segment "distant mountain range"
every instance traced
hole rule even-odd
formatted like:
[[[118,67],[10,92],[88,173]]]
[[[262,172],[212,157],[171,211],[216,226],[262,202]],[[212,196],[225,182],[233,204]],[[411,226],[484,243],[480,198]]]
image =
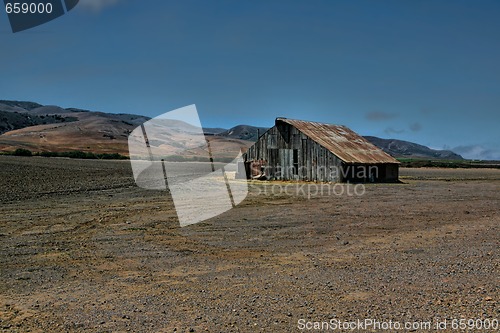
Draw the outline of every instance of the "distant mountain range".
[[[380,148],[387,153],[395,157],[422,158],[442,159],[449,160],[463,160],[462,156],[449,150],[437,150],[411,142],[393,139],[386,139],[370,136],[365,136],[366,139],[376,146]]]
[[[238,125],[236,126],[218,133],[218,135],[226,137],[234,138],[251,141],[253,142],[257,141],[259,134],[262,134],[270,128],[260,127],[256,127],[248,125]]]
[[[78,150],[99,153],[113,153],[128,154],[128,136],[133,129],[151,118],[145,116],[129,114],[114,114],[71,108],[63,108],[56,106],[45,106],[37,103],[21,101],[0,100],[0,151],[10,151],[20,148],[29,149],[33,151],[52,151],[57,152]],[[464,158],[450,150],[436,150],[415,143],[393,139],[382,139],[377,137],[367,136],[366,138],[376,146],[395,157],[460,160]],[[251,146],[257,139],[259,134],[263,133],[269,128],[256,127],[249,125],[239,125],[229,129],[219,128],[204,128],[207,138],[221,142],[223,137],[229,144],[234,144],[243,148]]]
[[[397,157],[435,159],[458,160],[463,160],[463,157],[449,150],[437,150],[411,142],[393,139],[384,139],[372,136],[363,136],[370,142],[392,156]],[[247,125],[238,125],[228,130],[219,132],[217,135],[245,140],[256,141],[258,133],[262,134],[269,128],[255,127]]]

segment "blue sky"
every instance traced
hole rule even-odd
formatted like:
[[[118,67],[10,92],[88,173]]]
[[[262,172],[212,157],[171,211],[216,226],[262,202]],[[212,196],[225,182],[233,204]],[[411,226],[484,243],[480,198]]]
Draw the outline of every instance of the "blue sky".
[[[239,124],[272,126],[275,118],[280,116],[346,125],[361,134],[408,140],[436,148],[451,148],[469,158],[500,159],[500,7],[500,1],[424,1],[284,1],[193,1],[81,0],[77,7],[65,15],[44,25],[13,35],[5,13],[0,15],[1,62],[0,99],[33,100],[40,103],[119,113],[145,114],[152,117],[185,105],[196,104],[205,127],[229,127]]]

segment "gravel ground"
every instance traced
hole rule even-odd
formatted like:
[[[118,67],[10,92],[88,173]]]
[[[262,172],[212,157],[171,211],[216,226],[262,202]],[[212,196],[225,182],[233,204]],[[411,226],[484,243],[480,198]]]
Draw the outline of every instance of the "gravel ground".
[[[300,321],[361,320],[371,318],[382,322],[447,321],[449,326],[439,332],[453,331],[449,325],[453,319],[500,319],[499,292],[499,236],[500,170],[402,169],[402,184],[368,184],[362,196],[348,195],[351,185],[337,185],[345,194],[308,196],[277,194],[274,188],[288,183],[252,183],[248,198],[236,208],[210,220],[180,229],[168,193],[139,189],[133,183],[129,162],[0,157],[0,180],[3,190],[0,194],[0,330],[11,332],[299,332]],[[367,328],[358,332],[387,331]],[[413,331],[438,331],[418,329]]]

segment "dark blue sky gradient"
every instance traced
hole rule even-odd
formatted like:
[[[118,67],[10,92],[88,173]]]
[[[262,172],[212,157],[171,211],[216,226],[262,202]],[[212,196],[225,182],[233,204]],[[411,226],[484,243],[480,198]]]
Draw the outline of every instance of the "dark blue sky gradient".
[[[413,141],[436,148],[452,148],[470,158],[500,158],[500,1],[494,1],[221,1],[144,1],[122,0],[99,10],[91,10],[83,2],[96,3],[100,0],[81,0],[81,4],[63,17],[29,31],[11,34],[6,14],[0,14],[1,61],[0,98],[36,101],[40,103],[114,112],[145,114],[152,117],[185,105],[196,104],[204,125],[208,127],[230,127],[241,123],[259,126],[272,126],[275,117],[280,116],[347,125],[362,134]]]

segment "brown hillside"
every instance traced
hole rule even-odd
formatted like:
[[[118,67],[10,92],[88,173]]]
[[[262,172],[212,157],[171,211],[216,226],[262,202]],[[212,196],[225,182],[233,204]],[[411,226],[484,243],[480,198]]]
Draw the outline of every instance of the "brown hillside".
[[[49,124],[26,127],[21,129],[10,131],[0,135],[0,150],[5,151],[15,150],[17,148],[25,148],[34,151],[53,151],[57,152],[79,150],[84,151],[118,153],[128,153],[127,142],[128,133],[137,126],[119,118],[121,117],[108,117],[104,116],[99,113],[83,112],[70,112],[66,113],[58,113],[62,116],[77,117],[77,121],[54,124]]]
[[[112,114],[86,111],[75,109],[66,109],[50,106],[44,106],[28,110],[24,110],[16,106],[9,109],[4,108],[4,112],[10,112],[14,114],[29,114],[32,119],[42,116],[55,115],[68,121],[30,126],[9,131],[0,135],[0,151],[13,151],[18,148],[24,148],[36,152],[48,151],[53,152],[80,151],[99,153],[117,153],[128,156],[128,135],[135,128],[150,118],[146,117],[128,114]],[[240,148],[245,150],[253,143],[245,140],[213,136],[207,136],[217,151],[217,157],[232,157]],[[175,144],[183,138],[174,134],[174,137],[170,136],[168,142]]]

